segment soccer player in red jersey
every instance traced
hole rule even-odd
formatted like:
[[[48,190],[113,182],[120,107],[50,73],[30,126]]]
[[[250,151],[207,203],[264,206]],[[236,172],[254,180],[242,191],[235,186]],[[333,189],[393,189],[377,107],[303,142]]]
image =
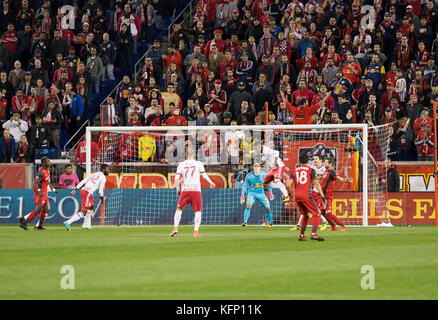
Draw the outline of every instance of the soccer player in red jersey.
[[[309,159],[306,153],[304,153],[299,156],[299,163],[301,164],[292,171],[291,178],[288,183],[290,188],[293,179],[295,186],[295,201],[303,218],[302,219],[302,224],[298,241],[306,241],[304,234],[308,222],[309,214],[312,214],[312,227],[311,240],[324,241],[324,239],[318,236],[316,233],[318,229],[320,221],[320,211],[312,195],[312,188],[313,184],[317,188],[318,192],[321,197],[323,202],[325,202],[324,194],[318,181],[315,170],[308,166]]]
[[[333,189],[334,187],[334,183],[338,180],[344,183],[353,181],[351,178],[344,178],[337,175],[334,169],[335,162],[333,158],[329,158],[325,161],[324,165],[326,169],[321,181],[321,185],[326,201],[326,205],[322,210],[322,214],[327,220],[331,225],[329,231],[337,230],[336,224],[341,225],[341,231],[347,231],[348,229],[340,221],[337,217],[332,214],[332,203],[334,195]]]
[[[34,198],[36,209],[26,216],[28,218],[20,217],[20,227],[27,231],[27,223],[34,219],[35,216],[39,214],[40,216],[39,222],[35,229],[40,230],[44,230],[43,223],[50,209],[49,201],[48,196],[48,186],[57,193],[59,192],[53,187],[50,181],[50,169],[51,164],[49,158],[45,157],[42,157],[41,160],[42,165],[38,172],[36,177],[33,182]]]

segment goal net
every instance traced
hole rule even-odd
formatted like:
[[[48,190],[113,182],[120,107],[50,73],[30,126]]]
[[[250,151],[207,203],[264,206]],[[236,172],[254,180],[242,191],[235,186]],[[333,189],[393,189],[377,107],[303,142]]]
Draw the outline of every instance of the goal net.
[[[332,211],[344,224],[363,226],[389,223],[387,208],[386,170],[384,164],[389,145],[388,125],[369,128],[366,124],[338,125],[265,126],[151,127],[87,127],[86,136],[87,159],[86,174],[98,171],[101,163],[110,164],[110,173],[107,179],[104,202],[101,207],[101,214],[96,214],[93,223],[105,225],[136,225],[173,224],[173,216],[176,209],[178,198],[175,188],[175,176],[178,163],[185,160],[185,146],[189,143],[196,149],[197,160],[203,162],[208,175],[217,186],[212,190],[202,178],[203,224],[236,225],[242,223],[244,208],[240,203],[240,197],[245,176],[252,171],[253,162],[261,163],[264,171],[268,173],[271,169],[260,152],[260,146],[265,146],[278,151],[286,167],[283,179],[285,186],[300,154],[305,153],[309,156],[310,166],[314,165],[316,155],[324,161],[328,157],[335,159],[335,170],[341,176],[351,178],[353,182],[349,183],[336,182]],[[292,202],[283,204],[280,189],[273,189],[275,198],[270,202],[273,224],[295,225],[300,217],[293,199],[294,189],[290,190]],[[257,201],[252,209],[249,224],[263,224],[265,220],[265,211]],[[183,212],[181,224],[192,224],[194,216],[190,204]],[[92,156],[93,148],[99,151]]]

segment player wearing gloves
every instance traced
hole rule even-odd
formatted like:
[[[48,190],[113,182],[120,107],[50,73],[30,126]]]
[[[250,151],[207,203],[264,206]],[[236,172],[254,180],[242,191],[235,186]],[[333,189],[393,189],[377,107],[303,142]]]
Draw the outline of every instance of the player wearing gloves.
[[[256,162],[253,166],[253,172],[248,174],[245,179],[244,186],[243,185],[240,201],[242,205],[245,203],[245,196],[248,192],[247,201],[247,205],[244,212],[244,221],[242,224],[243,227],[247,226],[248,220],[250,216],[250,211],[256,200],[260,202],[265,208],[266,212],[266,224],[268,227],[272,227],[272,216],[270,208],[270,204],[264,190],[263,182],[267,173],[261,172],[261,168],[260,164]],[[274,197],[272,191],[269,188],[269,199],[273,201]]]

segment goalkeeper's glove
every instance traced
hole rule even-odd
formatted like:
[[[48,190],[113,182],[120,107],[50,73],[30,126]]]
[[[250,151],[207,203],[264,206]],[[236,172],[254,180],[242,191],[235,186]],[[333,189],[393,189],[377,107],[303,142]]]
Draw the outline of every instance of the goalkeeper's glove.
[[[268,197],[269,195],[269,200],[272,200],[270,201],[274,200],[274,195],[272,191],[270,193],[269,191]]]
[[[243,205],[245,201],[245,198],[243,194],[242,194],[240,198],[240,202],[242,206]]]

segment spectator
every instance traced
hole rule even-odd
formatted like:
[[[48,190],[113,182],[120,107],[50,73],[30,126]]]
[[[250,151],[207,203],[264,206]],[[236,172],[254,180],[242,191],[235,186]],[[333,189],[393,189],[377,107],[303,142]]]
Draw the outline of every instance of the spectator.
[[[107,102],[103,107],[103,125],[116,126],[120,126],[121,124],[121,112],[119,107],[114,104],[114,100],[112,96],[108,96]]]
[[[227,95],[226,91],[222,90],[222,83],[220,79],[216,80],[214,86],[214,90],[211,91],[208,97],[209,98],[208,102],[211,106],[211,111],[220,119],[222,118],[222,114],[225,110],[227,101]]]
[[[121,26],[121,30],[118,34],[116,38],[117,52],[117,58],[118,64],[120,68],[127,68],[128,73],[132,73],[132,66],[131,57],[133,52],[134,40],[130,32],[128,32],[128,27],[125,23]]]
[[[141,0],[141,4],[137,7],[136,12],[137,17],[139,17],[139,21],[141,25],[141,31],[139,37],[140,40],[145,40],[149,42],[151,35],[153,23],[155,22],[155,17],[156,13],[154,8],[153,7],[149,2],[148,4],[148,0]]]
[[[87,163],[86,162],[86,156],[87,152],[86,149],[86,140],[85,135],[83,139],[80,143],[79,143],[76,149],[75,156],[76,163],[81,164]],[[94,141],[92,140],[90,144],[91,152],[91,161],[95,161],[97,158],[99,149],[98,144]]]
[[[198,126],[206,126],[210,124],[210,119],[206,118],[205,115],[204,111],[202,109],[198,109],[197,112],[197,118],[195,122],[195,125]]]
[[[431,126],[427,124],[418,131],[417,136],[415,143],[417,147],[418,153],[418,161],[434,161],[434,135]]]
[[[100,55],[103,65],[102,79],[104,82],[107,78],[110,80],[115,80],[114,73],[114,66],[117,56],[117,49],[115,44],[111,41],[108,33],[103,33],[103,42],[100,46]]]
[[[30,142],[34,149],[39,149],[48,148],[49,146],[49,140],[50,138],[49,133],[49,129],[47,125],[43,123],[43,119],[41,115],[39,113],[35,118],[35,123],[36,124],[31,127],[30,138]]]
[[[14,161],[16,153],[16,143],[14,137],[13,137],[8,129],[3,130],[3,135],[0,140],[0,163],[14,163]]]
[[[188,123],[185,117],[181,115],[181,111],[178,106],[177,108],[176,105],[173,109],[172,115],[166,120],[166,126],[187,126]]]
[[[100,91],[100,79],[102,75],[104,70],[103,67],[102,59],[98,56],[97,55],[97,48],[93,47],[91,49],[91,54],[89,58],[87,59],[86,68],[89,71],[91,79],[90,94],[97,93],[97,95]]]
[[[60,188],[67,189],[71,189],[77,186],[80,182],[78,177],[76,173],[73,173],[73,168],[71,164],[67,164],[65,167],[65,171],[60,177],[59,183],[58,186]]]
[[[2,39],[0,37],[0,72],[4,71],[8,65],[8,50]]]
[[[43,123],[47,125],[49,129],[49,137],[50,145],[59,148],[60,146],[60,126],[63,120],[63,117],[61,113],[55,105],[54,101],[50,101],[46,109],[42,115],[43,119]]]
[[[18,163],[31,163],[32,161],[33,154],[32,145],[28,143],[28,141],[26,135],[22,135],[20,141],[20,142],[17,147],[16,155],[16,159],[15,162]]]
[[[26,121],[22,120],[21,121],[20,112],[16,111],[14,111],[12,116],[10,120],[7,121],[2,125],[3,129],[7,129],[13,137],[14,138],[17,145],[19,144],[21,140],[21,136],[25,135],[29,128],[28,124]]]
[[[212,106],[208,103],[204,105],[204,110],[206,118],[210,120],[209,125],[214,125],[212,126],[220,125],[220,123],[216,114],[212,112],[211,111]]]
[[[400,192],[400,180],[399,173],[396,167],[392,162],[393,161],[389,158],[388,157],[385,161],[385,165],[387,170],[387,177],[386,181],[387,185],[387,192]]]
[[[10,110],[6,96],[5,90],[1,90],[0,93],[0,123],[1,125],[5,122],[10,118],[9,116]]]
[[[8,53],[8,57],[7,68],[11,68],[14,61],[16,61],[18,52],[18,40],[13,21],[7,24],[7,31],[3,34],[1,38],[2,42],[6,45]]]
[[[55,59],[57,54],[59,53],[64,57],[68,55],[68,42],[64,39],[61,37],[61,33],[60,30],[55,30],[54,33],[54,38],[51,43],[50,46],[50,56],[53,61]]]
[[[20,67],[22,66],[20,61],[18,59],[14,64],[14,69],[10,71],[8,78],[8,80],[11,84],[14,89],[17,89],[19,85],[19,84],[25,80],[25,71]]]
[[[74,88],[71,88],[70,91],[71,103],[71,107],[69,117],[69,122],[70,134],[73,135],[77,132],[82,125],[83,122],[85,117],[85,105],[83,97],[79,94],[78,94]]]

